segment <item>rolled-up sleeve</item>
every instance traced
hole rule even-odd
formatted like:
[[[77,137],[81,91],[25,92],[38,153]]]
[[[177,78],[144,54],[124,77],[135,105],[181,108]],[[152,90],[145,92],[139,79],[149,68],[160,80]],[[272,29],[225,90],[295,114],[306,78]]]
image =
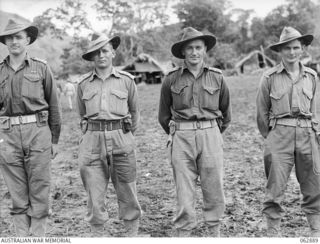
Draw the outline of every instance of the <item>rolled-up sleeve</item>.
[[[56,83],[54,79],[51,71],[49,67],[49,66],[46,65],[45,76],[44,87],[44,91],[45,99],[47,102],[49,106],[49,114],[48,123],[51,131],[52,137],[52,141],[53,145],[58,143],[61,129],[61,113],[60,104],[58,100],[57,89]]]
[[[168,77],[166,77],[163,82],[161,89],[159,107],[158,116],[158,120],[160,124],[167,134],[169,134],[169,123],[172,116],[171,112],[172,100],[171,89],[171,85],[170,81]]]
[[[260,132],[263,137],[266,138],[269,132],[269,117],[271,105],[270,96],[269,97],[270,90],[269,81],[267,77],[263,75],[261,79],[260,85],[258,91],[256,99],[257,118],[257,125]]]

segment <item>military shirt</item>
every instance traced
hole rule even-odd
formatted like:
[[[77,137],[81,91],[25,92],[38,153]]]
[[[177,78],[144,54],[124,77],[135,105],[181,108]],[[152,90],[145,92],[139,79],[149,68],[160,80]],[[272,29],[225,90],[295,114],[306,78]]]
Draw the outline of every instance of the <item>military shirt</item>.
[[[14,116],[34,114],[40,111],[48,110],[49,114],[48,122],[52,135],[52,143],[57,144],[59,139],[61,127],[61,117],[59,104],[57,96],[57,88],[50,69],[46,62],[39,59],[30,57],[27,54],[23,63],[16,71],[10,66],[10,55],[0,63],[0,116]]]
[[[258,91],[256,102],[257,108],[257,122],[261,135],[265,137],[269,134],[269,124],[271,119],[284,118],[298,118],[315,119],[315,98],[317,76],[316,72],[309,68],[299,63],[300,71],[299,77],[295,80],[292,79],[282,62],[281,63],[265,72],[262,76],[259,90]]]
[[[229,90],[227,86],[221,71],[218,69],[212,68],[205,65],[202,67],[198,77],[195,77],[189,70],[185,63],[184,65],[169,73],[165,78],[162,85],[160,99],[158,119],[164,130],[169,134],[169,120],[180,121],[210,120],[214,119],[221,118],[222,122],[222,132],[226,129],[231,120],[231,114]]]
[[[92,71],[84,75],[78,86],[77,95],[77,102],[81,119],[104,120],[118,120],[126,118],[131,118],[132,122],[132,131],[136,131],[138,124],[140,115],[139,113],[137,89],[132,75],[123,71],[119,71],[112,67],[111,74],[104,80],[98,76],[95,70]]]

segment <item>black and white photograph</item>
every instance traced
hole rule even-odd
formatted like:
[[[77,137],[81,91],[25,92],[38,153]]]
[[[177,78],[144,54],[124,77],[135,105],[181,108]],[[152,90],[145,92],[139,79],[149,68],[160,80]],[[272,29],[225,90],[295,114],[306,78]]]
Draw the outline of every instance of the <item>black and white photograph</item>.
[[[219,242],[256,241],[268,242],[274,240],[298,243],[318,243],[320,233],[320,0],[113,0],[0,0],[0,243],[77,243],[82,241],[125,241],[129,238],[138,238],[142,241],[215,241]]]

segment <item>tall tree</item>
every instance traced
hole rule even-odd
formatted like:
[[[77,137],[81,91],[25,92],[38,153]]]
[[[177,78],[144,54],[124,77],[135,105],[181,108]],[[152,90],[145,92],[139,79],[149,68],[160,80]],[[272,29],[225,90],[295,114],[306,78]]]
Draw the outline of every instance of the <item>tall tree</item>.
[[[130,1],[118,0],[98,0],[94,7],[99,15],[99,20],[106,20],[110,22],[109,30],[105,30],[112,35],[118,34],[122,36],[122,45],[120,45],[118,52],[118,56],[116,59],[116,63],[126,63],[134,58],[139,52],[143,51],[143,42],[151,37],[148,35],[140,35],[148,29],[154,28],[156,26],[165,24],[168,20],[168,16],[165,11],[168,7],[169,0],[160,1],[148,0],[134,0]]]
[[[197,1],[189,0],[181,0],[178,4],[174,6],[178,17],[180,21],[184,25],[182,27],[191,26],[199,30],[206,30],[211,33],[219,35],[219,39],[224,42],[230,40],[229,32],[227,32],[229,26],[231,22],[229,15],[225,13],[227,9],[230,5],[230,1],[218,0],[201,0]]]

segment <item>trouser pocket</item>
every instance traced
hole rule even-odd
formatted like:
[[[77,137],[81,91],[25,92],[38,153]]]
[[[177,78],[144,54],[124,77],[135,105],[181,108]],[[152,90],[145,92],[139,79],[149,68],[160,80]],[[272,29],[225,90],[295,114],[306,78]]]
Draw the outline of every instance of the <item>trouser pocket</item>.
[[[313,131],[310,128],[310,136],[312,151],[313,166],[313,170],[316,175],[320,175],[320,142],[319,144],[320,139],[320,135],[318,135]]]

